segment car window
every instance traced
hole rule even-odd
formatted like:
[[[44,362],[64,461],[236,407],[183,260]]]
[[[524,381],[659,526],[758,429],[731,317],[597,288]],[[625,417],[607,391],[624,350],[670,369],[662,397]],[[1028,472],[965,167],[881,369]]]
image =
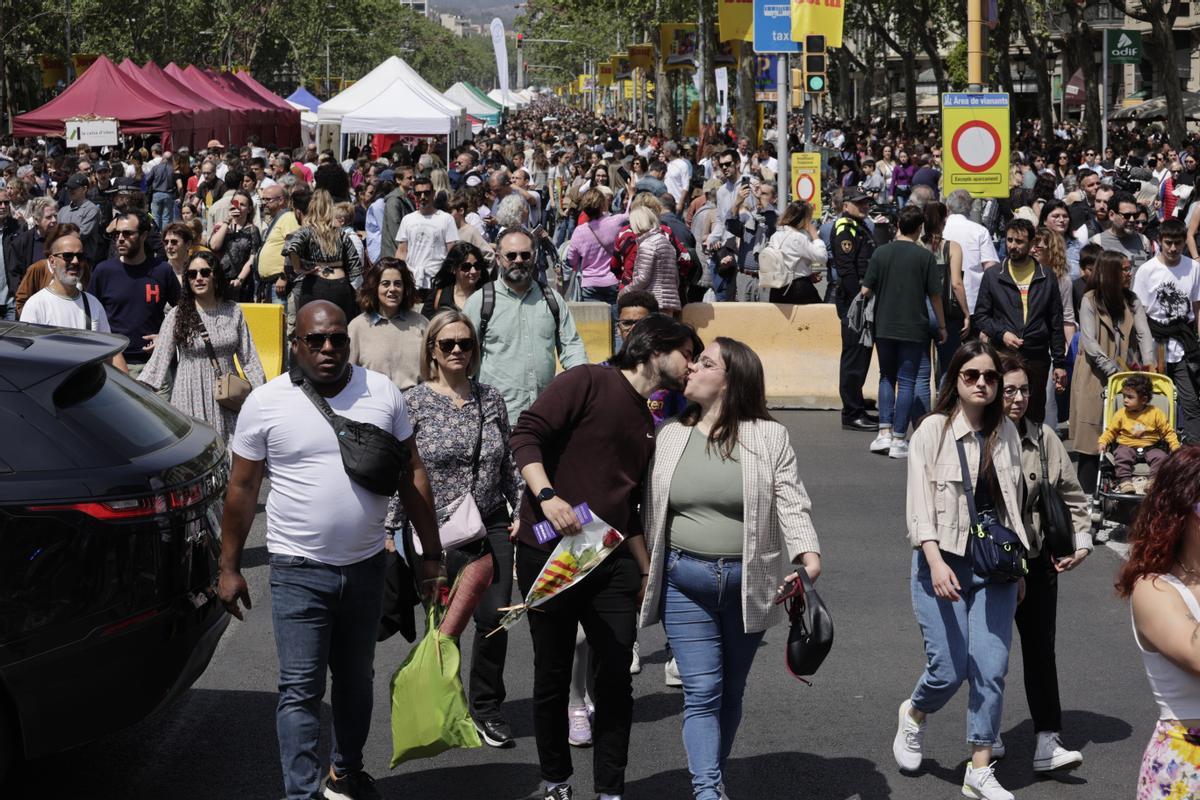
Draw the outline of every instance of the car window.
[[[189,419],[165,403],[150,395],[148,390],[111,366],[95,364],[78,371],[55,391],[54,400],[60,416],[74,428],[86,430],[111,451],[125,458],[132,458],[156,451],[176,442],[190,431],[191,425]]]

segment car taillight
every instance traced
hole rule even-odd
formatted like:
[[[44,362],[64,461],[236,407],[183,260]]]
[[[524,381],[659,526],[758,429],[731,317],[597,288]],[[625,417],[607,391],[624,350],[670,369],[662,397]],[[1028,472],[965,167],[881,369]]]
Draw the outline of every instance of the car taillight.
[[[132,499],[31,506],[27,509],[32,512],[43,511],[77,511],[102,521],[116,521],[147,518],[170,511],[178,511],[201,503],[205,499],[204,482],[197,482],[181,488],[172,490],[167,493]]]

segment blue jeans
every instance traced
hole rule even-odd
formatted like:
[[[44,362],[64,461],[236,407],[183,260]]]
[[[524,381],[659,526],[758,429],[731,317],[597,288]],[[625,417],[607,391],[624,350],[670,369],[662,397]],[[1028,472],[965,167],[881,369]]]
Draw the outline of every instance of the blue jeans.
[[[906,436],[913,406],[916,381],[924,349],[928,360],[928,343],[914,342],[904,340],[880,338],[875,343],[879,361],[879,423],[881,427],[892,427],[895,436],[902,438]]]
[[[556,247],[561,247],[563,243],[570,238],[577,224],[578,215],[578,211],[571,211],[559,218],[554,237],[554,243]]]
[[[276,724],[287,800],[311,800],[317,796],[323,776],[317,754],[320,726],[321,703],[325,693],[327,668],[332,676],[332,767],[339,776],[363,769],[362,749],[369,733],[373,702],[374,657],[377,631],[381,614],[385,572],[385,554],[381,552],[361,562],[342,567],[327,565],[307,558],[272,554],[269,558],[272,612],[280,675]]]
[[[152,217],[160,232],[164,230],[174,219],[175,207],[175,198],[172,193],[155,191],[152,195],[151,206]]]
[[[744,631],[741,598],[742,564],[740,559],[710,560],[672,550],[666,561],[666,585],[663,623],[683,681],[684,699],[683,737],[696,800],[719,800],[724,768],[742,717],[742,701],[747,679],[763,632],[749,634]]]
[[[986,745],[994,743],[999,736],[1013,623],[1017,602],[1017,583],[988,582],[976,576],[967,558],[942,551],[941,556],[954,572],[960,584],[960,600],[956,602],[937,598],[933,589],[928,561],[921,550],[915,550],[912,560],[911,588],[914,613],[923,634],[927,663],[911,697],[913,707],[925,713],[934,713],[946,705],[964,681],[968,682],[967,743],[974,745]]]

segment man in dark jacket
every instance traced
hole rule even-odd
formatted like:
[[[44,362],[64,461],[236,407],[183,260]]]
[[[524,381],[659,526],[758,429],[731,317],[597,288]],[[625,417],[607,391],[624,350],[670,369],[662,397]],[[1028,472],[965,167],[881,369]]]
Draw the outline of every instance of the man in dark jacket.
[[[1030,391],[1028,418],[1040,424],[1045,418],[1047,380],[1052,366],[1056,387],[1061,391],[1066,379],[1065,341],[1062,302],[1057,280],[1051,270],[1039,264],[1029,255],[1035,230],[1031,222],[1014,217],[1006,226],[1007,259],[999,266],[984,272],[971,323],[997,347],[1013,351],[1023,359],[1029,379]]]
[[[859,336],[846,325],[846,316],[850,305],[860,291],[860,282],[866,273],[875,245],[865,221],[871,200],[860,186],[846,188],[843,198],[843,213],[834,222],[831,241],[832,265],[836,269],[839,279],[836,303],[838,316],[841,321],[842,343],[839,378],[839,388],[842,404],[842,427],[849,430],[874,431],[878,430],[878,421],[866,413],[862,390],[870,364],[872,349],[860,344]]]
[[[13,318],[15,314],[15,295],[21,276],[15,271],[16,259],[13,246],[15,238],[24,227],[14,219],[11,212],[11,199],[7,189],[0,189],[0,257],[3,261],[0,265],[0,320]]]

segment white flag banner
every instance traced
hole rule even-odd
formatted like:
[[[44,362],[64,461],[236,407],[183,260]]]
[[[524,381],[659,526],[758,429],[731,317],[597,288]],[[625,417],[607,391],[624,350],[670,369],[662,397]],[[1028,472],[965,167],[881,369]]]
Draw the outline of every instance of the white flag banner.
[[[491,21],[491,33],[496,60],[498,80],[503,102],[506,106],[509,102],[509,80],[507,47],[503,22],[498,16]]]
[[[728,73],[726,67],[722,67],[715,70],[714,74],[717,93],[718,104],[720,111],[720,124],[725,125],[728,118]]]

